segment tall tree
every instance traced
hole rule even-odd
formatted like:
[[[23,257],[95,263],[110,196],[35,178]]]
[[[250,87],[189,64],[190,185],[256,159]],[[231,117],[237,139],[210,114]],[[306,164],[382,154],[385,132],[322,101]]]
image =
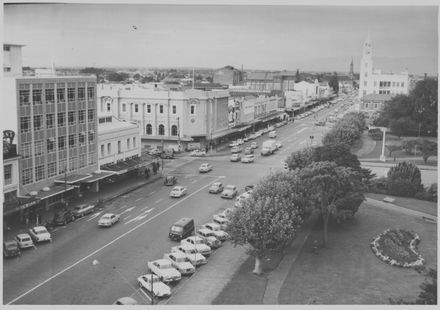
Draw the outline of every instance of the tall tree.
[[[337,74],[335,71],[333,75],[330,79],[329,84],[329,85],[337,95],[338,91],[339,93],[339,83],[338,79]]]
[[[300,183],[294,172],[288,172],[286,173],[278,173],[268,176],[258,183],[251,196],[243,202],[241,207],[235,210],[229,217],[230,222],[226,230],[230,236],[231,240],[234,245],[245,245],[247,244],[251,246],[249,253],[255,257],[255,264],[253,272],[257,274],[262,274],[262,259],[271,253],[282,251],[295,237],[297,232],[304,220],[305,209],[303,207],[305,203],[303,194],[300,194]]]
[[[299,69],[297,69],[295,77],[295,83],[299,83],[301,81],[301,77],[300,74]]]

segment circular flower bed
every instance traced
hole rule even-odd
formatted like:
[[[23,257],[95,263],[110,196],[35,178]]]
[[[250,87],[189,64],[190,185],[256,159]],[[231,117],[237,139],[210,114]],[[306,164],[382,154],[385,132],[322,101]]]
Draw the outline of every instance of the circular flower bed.
[[[370,245],[371,248],[375,255],[382,260],[390,265],[404,267],[412,267],[421,266],[424,264],[424,260],[417,251],[417,244],[421,241],[417,233],[399,229],[387,229],[381,234],[374,238]]]

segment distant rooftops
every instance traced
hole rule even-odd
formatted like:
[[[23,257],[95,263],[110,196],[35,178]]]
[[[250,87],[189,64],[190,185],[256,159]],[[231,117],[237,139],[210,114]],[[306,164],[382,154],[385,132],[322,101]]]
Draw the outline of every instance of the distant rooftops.
[[[27,46],[22,44],[8,43],[3,43],[3,46],[16,46],[20,47]]]

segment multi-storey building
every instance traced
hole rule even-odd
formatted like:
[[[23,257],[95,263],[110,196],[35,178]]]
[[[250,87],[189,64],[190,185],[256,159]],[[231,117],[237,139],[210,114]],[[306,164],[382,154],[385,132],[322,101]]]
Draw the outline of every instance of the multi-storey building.
[[[224,85],[237,85],[242,83],[243,81],[243,71],[241,71],[231,66],[225,66],[225,67],[218,69],[214,72],[213,79],[213,83],[218,83]]]
[[[373,48],[369,34],[363,46],[363,52],[360,64],[359,96],[359,98],[369,94],[388,94],[392,95],[403,94],[408,94],[409,90],[409,74],[407,70],[403,71],[401,74],[385,73],[378,69],[373,69]]]
[[[16,44],[12,44],[5,43],[3,46],[3,76],[7,77],[18,76],[22,76],[22,49],[21,51],[23,45]]]

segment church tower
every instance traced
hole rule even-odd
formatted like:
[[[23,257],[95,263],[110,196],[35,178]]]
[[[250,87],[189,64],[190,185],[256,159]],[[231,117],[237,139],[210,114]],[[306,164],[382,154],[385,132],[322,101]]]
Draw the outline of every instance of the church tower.
[[[370,37],[370,33],[368,33],[368,36],[363,46],[362,59],[361,57],[360,67],[359,90],[359,98],[362,98],[363,96],[372,92],[373,84],[372,86],[373,61],[372,57],[373,51],[372,45]]]
[[[353,60],[353,56],[350,64],[349,76],[352,81],[354,78],[354,69]]]

